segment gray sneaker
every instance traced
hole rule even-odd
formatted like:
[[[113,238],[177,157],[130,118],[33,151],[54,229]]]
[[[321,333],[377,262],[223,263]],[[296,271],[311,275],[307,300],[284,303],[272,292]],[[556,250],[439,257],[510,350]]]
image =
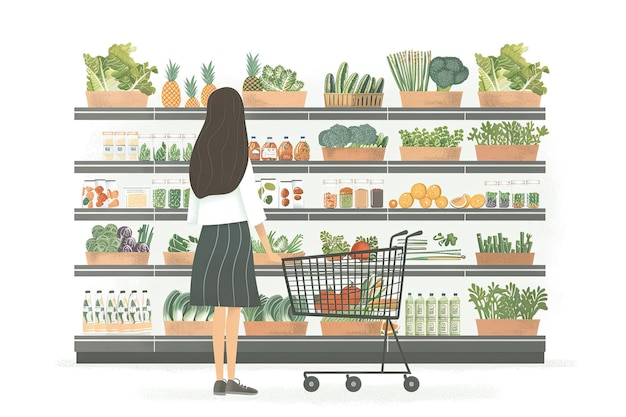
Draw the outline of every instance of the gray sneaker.
[[[226,384],[227,386],[226,380],[217,380],[214,385],[213,391],[214,395],[222,395],[222,396],[226,394]]]
[[[234,380],[228,380],[225,386],[225,394],[251,395],[255,395],[259,392],[255,389],[241,384],[239,380],[235,378]]]

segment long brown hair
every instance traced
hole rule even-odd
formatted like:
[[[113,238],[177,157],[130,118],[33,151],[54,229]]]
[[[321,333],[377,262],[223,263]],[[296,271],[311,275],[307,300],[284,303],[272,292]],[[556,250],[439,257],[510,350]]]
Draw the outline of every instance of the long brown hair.
[[[209,96],[205,121],[193,149],[190,161],[189,171],[190,185],[195,195],[200,198],[210,195],[225,194],[233,191],[239,184],[243,176],[248,160],[248,140],[243,103],[241,97],[237,91],[229,87],[224,87],[216,90]]]

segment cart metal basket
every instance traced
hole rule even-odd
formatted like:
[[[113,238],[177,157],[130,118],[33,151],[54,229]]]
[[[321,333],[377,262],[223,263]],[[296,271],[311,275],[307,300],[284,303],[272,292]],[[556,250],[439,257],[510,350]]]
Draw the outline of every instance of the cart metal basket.
[[[407,391],[416,391],[420,385],[418,379],[412,375],[399,341],[396,330],[391,321],[399,317],[401,306],[407,243],[411,237],[423,234],[420,230],[400,239],[409,233],[405,230],[393,235],[387,248],[287,258],[283,258],[282,265],[291,306],[294,314],[308,316],[333,317],[340,319],[362,321],[379,321],[383,323],[382,329],[391,330],[404,363],[405,370],[397,371],[385,370],[385,355],[389,331],[383,331],[383,345],[380,371],[304,371],[304,388],[311,393],[319,388],[319,380],[311,374],[331,374],[346,373],[346,388],[353,393],[361,388],[360,378],[349,374],[394,373],[404,375],[404,386]]]

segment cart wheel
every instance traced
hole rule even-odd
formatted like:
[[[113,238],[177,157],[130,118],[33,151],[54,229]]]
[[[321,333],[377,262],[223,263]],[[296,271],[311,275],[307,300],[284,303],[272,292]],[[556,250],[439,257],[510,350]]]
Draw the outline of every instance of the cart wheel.
[[[408,376],[405,376],[404,385],[404,387],[407,391],[412,392],[416,391],[419,387],[419,381],[416,377],[412,376],[406,377]]]
[[[346,384],[346,388],[351,392],[355,392],[359,390],[361,386],[361,382],[359,378],[355,376],[350,377],[349,375],[347,378]]]
[[[303,384],[306,391],[311,392],[312,392],[316,391],[319,387],[319,381],[317,377],[313,376],[309,376],[307,377],[306,377]]]

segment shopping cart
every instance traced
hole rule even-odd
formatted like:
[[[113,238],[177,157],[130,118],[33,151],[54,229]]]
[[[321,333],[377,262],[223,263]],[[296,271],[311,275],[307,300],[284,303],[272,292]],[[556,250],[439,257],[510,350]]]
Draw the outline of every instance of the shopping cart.
[[[378,374],[387,373],[404,374],[404,388],[408,391],[416,391],[419,387],[419,380],[412,375],[399,341],[396,329],[390,320],[398,318],[401,305],[407,244],[412,236],[421,235],[422,230],[410,234],[405,230],[393,235],[387,248],[287,258],[283,258],[282,265],[292,310],[295,315],[330,317],[349,320],[382,322],[383,343],[381,367],[379,371],[304,371],[304,388],[311,393],[319,388],[319,379],[311,374],[346,374],[346,388],[352,392],[358,391],[362,385],[360,379],[352,374]],[[385,370],[385,355],[389,330],[393,334],[404,363],[405,370],[393,371]],[[399,237],[407,235],[404,239]]]

